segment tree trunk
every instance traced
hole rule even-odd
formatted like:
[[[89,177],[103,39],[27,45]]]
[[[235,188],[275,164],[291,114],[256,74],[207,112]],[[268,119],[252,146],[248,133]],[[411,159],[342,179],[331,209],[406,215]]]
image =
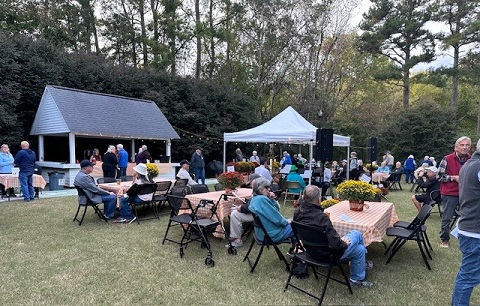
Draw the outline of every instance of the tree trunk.
[[[454,50],[454,59],[453,66],[452,85],[451,105],[452,116],[455,121],[456,120],[457,108],[458,93],[459,79],[458,71],[459,61],[459,47],[460,46],[457,45],[453,46]]]
[[[195,25],[196,31],[196,46],[197,52],[196,59],[195,78],[198,79],[200,78],[201,66],[201,54],[202,50],[201,41],[201,26],[200,13],[199,0],[195,0],[195,15],[196,27]]]
[[[143,61],[143,66],[146,67],[148,66],[148,59],[147,38],[146,32],[145,17],[145,9],[144,0],[140,0],[139,3],[140,24],[141,28],[141,41],[142,45]]]
[[[215,42],[214,37],[215,37],[214,33],[213,16],[214,3],[213,0],[210,0],[209,15],[210,38],[210,58],[211,56],[208,72],[209,77],[210,79],[213,75],[215,68],[216,61],[215,58],[216,54],[215,53]]]
[[[150,2],[153,19],[153,34],[154,32],[153,39],[153,44],[152,48],[153,58],[155,65],[158,65],[160,59],[159,54],[159,50],[158,46],[159,42],[159,29],[158,31],[159,25],[159,17],[157,5],[158,2],[155,0],[151,0]]]

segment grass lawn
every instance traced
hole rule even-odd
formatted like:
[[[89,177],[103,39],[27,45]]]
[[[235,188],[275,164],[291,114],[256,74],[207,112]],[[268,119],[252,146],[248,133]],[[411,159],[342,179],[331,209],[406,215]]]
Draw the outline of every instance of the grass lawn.
[[[242,261],[248,247],[240,248],[237,256],[227,254],[224,241],[212,237],[215,268],[209,268],[203,264],[207,252],[197,244],[192,244],[186,249],[184,258],[179,257],[178,246],[168,242],[162,245],[161,240],[165,231],[168,216],[165,212],[159,220],[149,220],[138,225],[108,224],[102,223],[90,209],[81,227],[72,221],[77,205],[76,197],[44,199],[26,204],[22,202],[0,202],[0,270],[2,278],[0,282],[0,305],[156,305],[160,304],[191,305],[283,305],[316,304],[315,300],[290,287],[288,291],[283,291],[287,275],[282,262],[277,259],[273,250],[265,250],[255,272],[251,275],[247,264]],[[386,265],[383,245],[377,242],[369,246],[367,258],[374,261],[374,268],[368,272],[368,279],[376,284],[373,288],[353,288],[354,294],[350,295],[345,286],[332,282],[328,286],[324,301],[325,305],[448,305],[450,301],[454,281],[461,259],[457,241],[453,237],[450,249],[440,249],[438,235],[440,218],[438,214],[433,214],[428,221],[428,233],[434,248],[431,272],[425,266],[415,242],[408,242],[393,259],[390,264]],[[408,191],[394,191],[386,197],[396,205],[397,213],[402,220],[411,220],[416,213]],[[308,279],[294,279],[318,293],[322,284],[311,275]],[[471,300],[472,304],[480,304],[480,290],[475,289]],[[292,216],[293,208],[285,207],[281,209],[286,217]],[[392,239],[385,236],[385,241],[388,245]],[[177,227],[172,233],[181,234]]]

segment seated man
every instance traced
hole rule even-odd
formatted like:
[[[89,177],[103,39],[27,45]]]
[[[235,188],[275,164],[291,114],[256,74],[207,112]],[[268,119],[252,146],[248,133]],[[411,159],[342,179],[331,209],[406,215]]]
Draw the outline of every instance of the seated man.
[[[334,228],[330,220],[320,205],[321,200],[319,187],[310,185],[305,188],[301,205],[295,210],[293,220],[307,225],[321,228],[325,233],[327,237],[330,250],[342,260],[350,260],[350,284],[359,286],[372,287],[373,283],[365,281],[366,273],[366,249],[363,243],[363,236],[359,231],[355,230],[350,231],[345,236],[340,237]],[[313,258],[325,255],[317,253],[313,248],[309,250],[308,246],[305,246],[306,252]]]
[[[432,199],[430,195],[432,191],[440,189],[440,182],[437,177],[438,169],[433,166],[426,168],[426,172],[424,175],[423,179],[418,180],[418,186],[425,189],[425,193],[421,194],[417,194],[412,196],[412,201],[419,212],[421,209],[422,205],[428,204],[432,201],[438,200],[434,198]],[[437,194],[440,195],[440,193]]]
[[[197,185],[198,183],[193,180],[189,172],[189,170],[190,162],[189,162],[185,159],[180,162],[180,164],[181,168],[179,170],[176,176],[178,178],[187,180],[187,184],[188,186]]]
[[[93,170],[93,163],[88,160],[82,160],[80,164],[81,170],[77,174],[74,181],[74,185],[80,187],[85,193],[95,204],[104,203],[104,214],[107,219],[112,219],[115,213],[117,200],[115,193],[106,191],[96,186],[94,178],[89,175]],[[88,203],[86,197],[79,197],[79,203],[84,204]]]
[[[322,199],[324,199],[326,192],[330,186],[330,185],[332,181],[332,172],[330,168],[331,167],[331,163],[327,161],[324,165],[323,177],[321,182],[316,182],[312,181],[312,184],[317,186],[321,188],[322,191],[321,194]]]
[[[268,168],[269,167],[267,159],[262,157],[261,159],[260,157],[260,166],[259,166],[255,168],[255,174],[257,174],[267,179],[271,182],[273,181],[273,179]]]
[[[248,210],[250,200],[246,200],[243,204],[239,205],[232,209],[230,217],[230,231],[231,245],[234,247],[239,247],[243,246],[242,236],[243,232],[243,223],[248,222],[253,222],[253,217],[249,209]],[[257,174],[251,174],[248,180],[245,185],[251,186],[255,179],[262,177]],[[238,199],[234,199],[235,201]],[[230,246],[226,245],[228,247]]]
[[[385,181],[389,177],[390,169],[387,165],[387,163],[386,161],[382,161],[380,166],[372,175],[372,181],[379,184]]]
[[[289,254],[293,254],[296,242],[291,226],[287,220],[280,213],[280,208],[278,203],[275,199],[275,194],[270,189],[270,183],[266,178],[261,177],[254,180],[252,184],[253,194],[254,195],[250,201],[249,210],[257,215],[261,221],[268,235],[272,238],[273,242],[277,242],[288,239],[292,242],[292,246],[289,251]],[[255,228],[255,235],[260,241],[265,238],[262,230]]]
[[[396,179],[400,180],[401,175],[404,173],[404,169],[401,163],[402,162],[396,162],[395,167],[396,168],[391,169],[390,173],[391,175],[386,179],[388,185]]]
[[[292,165],[290,169],[290,173],[287,175],[286,179],[287,183],[289,181],[298,182],[300,183],[300,187],[298,188],[289,188],[288,192],[295,193],[299,193],[303,191],[303,190],[306,186],[304,179],[297,173],[298,168],[294,165]]]

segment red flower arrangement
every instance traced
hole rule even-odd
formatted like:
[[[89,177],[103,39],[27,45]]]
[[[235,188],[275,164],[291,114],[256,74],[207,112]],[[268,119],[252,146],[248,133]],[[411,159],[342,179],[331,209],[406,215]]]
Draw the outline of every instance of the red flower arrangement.
[[[224,186],[226,188],[230,189],[234,189],[242,185],[242,176],[239,172],[235,171],[231,172],[224,172],[218,176],[218,182]]]

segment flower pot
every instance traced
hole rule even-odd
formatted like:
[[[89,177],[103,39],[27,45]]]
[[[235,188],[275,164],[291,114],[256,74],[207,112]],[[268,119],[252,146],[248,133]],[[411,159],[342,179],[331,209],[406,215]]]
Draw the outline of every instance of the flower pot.
[[[350,210],[355,211],[363,211],[364,206],[364,202],[363,200],[357,201],[358,200],[349,199]]]
[[[232,194],[233,189],[225,187],[224,192],[226,194],[230,194],[228,195]]]

